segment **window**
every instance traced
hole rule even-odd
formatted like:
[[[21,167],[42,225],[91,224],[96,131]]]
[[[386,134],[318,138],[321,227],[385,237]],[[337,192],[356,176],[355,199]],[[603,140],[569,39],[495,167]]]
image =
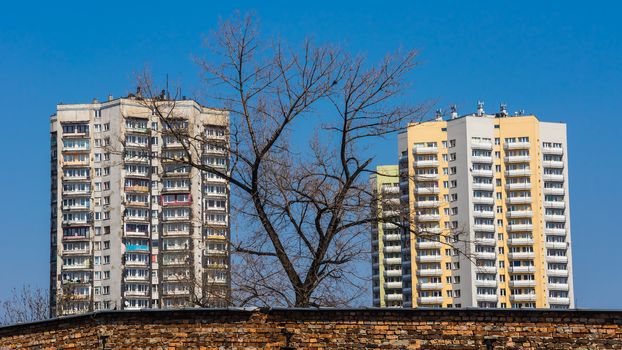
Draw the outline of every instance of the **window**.
[[[109,249],[110,249],[110,241],[104,241],[103,244],[104,250]]]
[[[110,264],[110,257],[109,255],[105,255],[103,260],[104,262],[104,264]]]
[[[452,148],[456,146],[456,140],[454,139],[452,140],[450,140],[450,148]]]

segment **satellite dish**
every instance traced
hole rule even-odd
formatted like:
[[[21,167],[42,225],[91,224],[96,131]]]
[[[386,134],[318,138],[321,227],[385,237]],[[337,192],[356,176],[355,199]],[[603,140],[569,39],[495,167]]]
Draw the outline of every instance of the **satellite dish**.
[[[130,305],[128,301],[126,299],[124,302],[124,306],[127,307],[131,306]]]

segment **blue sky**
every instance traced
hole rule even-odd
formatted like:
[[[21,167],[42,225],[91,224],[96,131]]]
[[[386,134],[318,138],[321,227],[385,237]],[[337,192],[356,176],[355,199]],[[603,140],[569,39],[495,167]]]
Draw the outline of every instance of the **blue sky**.
[[[157,77],[167,74],[184,85],[188,95],[192,95],[199,83],[198,70],[192,63],[192,55],[202,55],[201,39],[215,28],[218,17],[229,17],[235,9],[255,11],[260,18],[262,31],[296,44],[308,35],[321,42],[336,42],[356,53],[364,53],[373,59],[397,48],[419,48],[421,65],[416,69],[408,96],[414,101],[435,100],[442,109],[455,102],[463,113],[474,111],[476,100],[485,100],[488,111],[495,111],[501,101],[507,103],[510,111],[523,109],[547,121],[565,121],[568,125],[575,289],[579,308],[622,308],[618,253],[622,244],[622,227],[615,219],[622,186],[616,185],[622,171],[619,131],[622,126],[621,106],[622,98],[622,31],[618,23],[622,4],[616,1],[566,2],[439,1],[435,2],[320,1],[228,2],[151,2],[141,5],[137,2],[19,2],[11,1],[0,12],[0,98],[4,125],[0,129],[0,149],[4,150],[0,172],[0,186],[5,200],[0,202],[0,298],[6,295],[9,288],[24,283],[47,287],[49,254],[49,118],[58,102],[88,102],[94,97],[104,98],[109,92],[118,97],[134,89],[134,74],[148,65]],[[377,146],[377,163],[395,163],[396,141]]]

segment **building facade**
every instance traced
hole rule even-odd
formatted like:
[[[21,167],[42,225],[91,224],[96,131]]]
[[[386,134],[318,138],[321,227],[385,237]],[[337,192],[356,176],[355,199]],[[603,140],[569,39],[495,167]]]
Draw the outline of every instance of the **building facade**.
[[[143,101],[132,96],[87,104],[60,104],[51,119],[51,246],[50,295],[52,314],[56,316],[106,309],[167,308],[201,306],[225,306],[230,292],[229,253],[229,187],[226,180],[210,173],[205,173],[176,161],[184,155],[185,148],[173,134],[173,128],[204,137],[212,147],[198,148],[202,159],[226,171],[228,163],[227,147],[217,147],[228,143],[228,115],[223,111],[206,108],[191,100],[176,101],[170,121],[165,123]]]
[[[563,308],[574,308],[568,179],[566,127],[563,123],[542,122],[532,115],[509,116],[503,107],[498,114],[486,114],[481,103],[476,113],[459,117],[454,109],[448,121],[439,116],[433,121],[411,124],[405,132],[399,135],[399,164],[401,201],[408,209],[410,230],[401,233],[402,247],[402,286],[404,307]]]
[[[379,220],[372,225],[372,267],[373,303],[374,307],[401,307],[403,298],[402,285],[402,246],[400,228],[395,224],[393,218],[397,217],[400,205],[400,194],[398,166],[393,164],[386,166],[378,166],[375,174],[370,177],[370,181],[376,202],[372,210],[373,217],[383,218],[387,220]]]

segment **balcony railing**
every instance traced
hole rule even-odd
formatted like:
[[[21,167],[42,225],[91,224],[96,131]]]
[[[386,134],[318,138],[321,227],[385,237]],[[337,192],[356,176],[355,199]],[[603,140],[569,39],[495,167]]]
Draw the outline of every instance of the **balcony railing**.
[[[385,246],[383,249],[384,252],[387,253],[400,253],[401,251],[401,246],[397,245],[399,246]]]
[[[555,222],[565,222],[566,220],[566,219],[565,215],[551,215],[547,214],[543,216],[546,221]]]
[[[548,283],[547,286],[549,290],[570,291],[569,290],[569,285],[566,283]]]
[[[134,185],[132,186],[125,186],[125,188],[124,188],[126,192],[137,192],[144,193],[149,192],[149,188],[148,186]]]
[[[385,300],[388,301],[400,301],[403,299],[403,295],[401,294],[386,294],[385,296]]]
[[[508,252],[508,257],[515,260],[518,259],[531,259],[535,258],[535,252],[510,252],[509,254]]]
[[[549,304],[558,304],[569,305],[570,303],[570,299],[567,297],[550,297],[548,298]]]
[[[497,287],[498,282],[495,280],[477,280],[476,278],[475,283],[475,285],[478,287],[488,287],[493,288]]]
[[[524,231],[532,231],[533,229],[533,225],[531,224],[510,224],[508,225],[507,226],[507,231],[513,232]]]
[[[531,175],[531,170],[529,169],[513,169],[505,171],[505,176],[508,177],[527,177]]]
[[[442,283],[426,282],[418,282],[418,286],[420,290],[440,290],[443,288],[443,284]]]
[[[424,241],[420,242],[416,242],[416,247],[420,249],[437,249],[442,247],[442,243],[437,241]]]
[[[536,294],[513,294],[515,295],[510,295],[510,299],[511,301],[522,302],[535,302],[536,300]]]
[[[531,158],[527,155],[528,156],[509,156],[505,157],[505,162],[508,163],[525,163],[530,162]]]
[[[545,228],[545,234],[552,235],[566,235],[566,229],[564,228]]]
[[[529,149],[530,147],[530,143],[528,142],[510,142],[504,144],[504,149],[510,150],[517,149]]]
[[[427,147],[423,146],[418,146],[420,147],[414,147],[413,149],[413,153],[416,154],[434,154],[438,153],[438,147],[434,146]]]
[[[491,183],[473,183],[472,185],[472,189],[474,190],[493,191],[494,189],[494,185]]]
[[[492,302],[497,302],[498,300],[498,295],[494,294],[476,294],[476,299],[477,301]]]
[[[531,183],[509,183],[505,185],[506,190],[527,190],[531,189]]]
[[[554,208],[561,209],[565,208],[565,202],[563,201],[544,201],[543,206],[546,208]]]
[[[484,163],[489,164],[493,162],[493,160],[492,156],[471,156],[471,161],[474,163]]]
[[[509,197],[506,199],[506,203],[509,204],[528,204],[532,202],[532,198],[530,197],[522,196],[524,197]]]
[[[534,273],[535,271],[535,266],[510,266],[508,270],[512,273]]]
[[[402,287],[402,282],[385,282],[384,286],[386,290],[387,289],[401,289]]]
[[[514,211],[508,211],[505,215],[509,218],[530,218],[533,216],[533,212],[530,210],[516,210]]]
[[[492,150],[493,145],[491,141],[473,141],[472,139],[471,144],[471,148],[476,149],[488,150]]]
[[[429,304],[441,304],[443,301],[443,297],[439,296],[434,296],[430,297],[419,297],[418,300],[418,304],[426,305]]]
[[[438,269],[418,269],[417,271],[417,275],[422,276],[440,276],[442,275],[442,271],[439,267]]]
[[[495,266],[475,266],[475,270],[478,272],[483,273],[496,273],[497,271],[497,267]]]
[[[545,242],[545,246],[546,248],[555,249],[567,249],[568,247],[568,243],[566,242]]]
[[[494,238],[477,238],[476,236],[474,244],[475,243],[479,245],[491,246],[495,246],[496,244],[496,239]]]
[[[544,174],[543,176],[543,180],[546,181],[554,181],[559,182],[564,181],[564,175],[562,174]]]
[[[493,177],[493,170],[475,169],[471,171],[472,176],[485,177]]]
[[[414,178],[417,181],[434,181],[439,179],[440,178],[438,174],[418,174],[420,175],[415,175]]]
[[[417,201],[415,202],[415,206],[418,208],[430,208],[437,207],[440,205],[440,201],[435,201],[431,200],[433,201]]]
[[[566,256],[551,256],[547,255],[546,257],[546,261],[548,262],[555,263],[567,263],[568,261],[568,257]]]
[[[563,153],[563,148],[544,147],[542,149],[542,153],[547,154],[562,155]]]
[[[545,168],[557,168],[559,169],[564,168],[565,165],[563,161],[544,160],[541,165]]]
[[[475,252],[474,255],[477,259],[492,260],[496,259],[496,253],[494,252]]]
[[[421,263],[438,262],[440,262],[442,259],[441,255],[418,255],[416,258],[417,261]]]
[[[508,245],[517,246],[526,245],[530,245],[534,244],[534,242],[533,238],[510,238],[512,239],[508,239]]]
[[[536,281],[534,280],[510,280],[509,284],[511,288],[512,287],[518,287],[516,288],[525,287],[535,287],[536,283]]]
[[[440,214],[417,214],[416,217],[417,221],[421,222],[438,221],[440,220]]]
[[[556,277],[568,277],[568,270],[563,270],[555,269],[557,270],[548,269],[547,272],[547,276]]]
[[[418,187],[420,188],[415,188],[415,193],[418,194],[438,194],[440,191],[439,187]]]
[[[475,231],[486,232],[495,232],[495,226],[492,224],[474,224],[473,226],[473,230]]]
[[[490,205],[494,204],[495,199],[492,197],[473,197],[473,203],[476,204],[490,204]]]
[[[437,160],[420,160],[418,161],[414,161],[413,165],[415,166],[413,167],[436,167],[439,165],[439,161]]]
[[[401,258],[385,258],[384,260],[384,264],[389,265],[397,265],[401,264],[402,260]]]
[[[495,216],[495,212],[493,211],[473,211],[473,216],[477,218],[494,218]]]
[[[387,277],[398,277],[402,276],[402,271],[400,270],[395,270],[391,269],[393,270],[385,270],[384,272],[384,276]]]
[[[545,187],[543,190],[544,195],[545,194],[554,195],[564,195],[565,193],[565,189],[563,188],[549,188]]]

